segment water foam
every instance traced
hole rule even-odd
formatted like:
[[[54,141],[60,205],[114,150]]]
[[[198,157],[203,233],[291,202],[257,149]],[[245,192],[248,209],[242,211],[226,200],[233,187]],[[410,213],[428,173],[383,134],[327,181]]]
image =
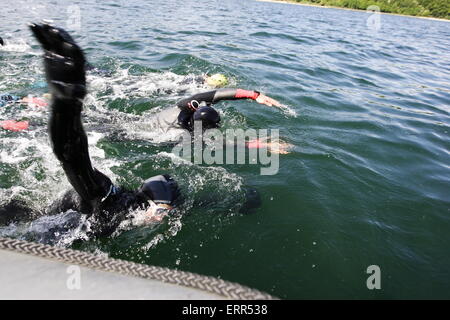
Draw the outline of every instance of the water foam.
[[[177,99],[209,88],[201,83],[186,81],[186,78],[196,79],[196,75],[181,76],[171,72],[134,74],[128,69],[117,68],[110,77],[94,74],[88,76],[89,93],[85,100],[83,121],[87,130],[90,154],[94,166],[114,180],[120,178],[110,169],[128,163],[119,157],[107,158],[103,149],[97,145],[104,139],[108,140],[111,133],[121,131],[127,139],[139,139],[156,143],[176,140],[180,133],[175,130],[157,130],[157,114],[166,111],[171,106],[161,105],[147,109],[139,115],[110,108],[109,104],[116,99],[124,99],[128,101],[141,98],[161,98],[173,106]],[[4,132],[0,133],[0,162],[12,166],[18,177],[12,188],[0,189],[0,197],[7,201],[18,197],[26,200],[35,210],[40,211],[71,187],[51,149],[47,132],[48,110],[36,108],[12,106],[8,109],[0,110],[0,115],[6,116],[13,112],[16,117],[30,118],[31,125],[28,131],[15,134]],[[151,163],[153,169],[170,172],[190,197],[179,207],[180,215],[168,219],[166,231],[154,234],[144,247],[149,248],[166,238],[175,236],[182,226],[182,215],[191,210],[196,203],[206,203],[202,198],[206,195],[210,202],[218,204],[221,208],[230,208],[241,202],[242,178],[220,167],[204,167],[193,164],[168,152],[160,152],[145,160]],[[42,216],[31,222],[25,222],[0,227],[0,235],[14,235],[20,238],[31,238],[43,242],[49,241],[53,244],[61,246],[69,246],[77,239],[87,240],[88,219],[79,213],[71,211],[49,216]],[[115,236],[139,225],[135,220],[131,226],[122,225]],[[77,222],[68,230],[57,230],[58,226],[74,223],[77,218]],[[27,81],[32,83],[40,80],[40,73]],[[28,68],[40,70],[37,64],[32,63]],[[131,212],[135,217],[139,217],[139,211]],[[157,226],[146,226],[150,230],[157,229]],[[16,73],[14,65],[10,73]],[[20,83],[19,78],[13,83]],[[217,190],[211,193],[210,189]]]

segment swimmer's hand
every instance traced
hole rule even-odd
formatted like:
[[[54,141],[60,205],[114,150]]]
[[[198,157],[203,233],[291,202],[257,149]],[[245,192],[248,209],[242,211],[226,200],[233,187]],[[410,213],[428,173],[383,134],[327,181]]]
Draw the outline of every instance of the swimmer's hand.
[[[30,28],[36,38],[42,46],[44,50],[44,63],[47,81],[54,97],[62,99],[83,99],[86,94],[85,59],[82,51],[69,34],[63,29],[54,27],[46,23],[41,24],[31,24]]]
[[[33,97],[29,96],[31,97],[24,97],[20,102],[24,104],[27,104],[32,107],[47,107],[48,105],[47,101],[43,98]]]
[[[256,139],[248,141],[246,145],[250,149],[266,149],[272,153],[277,154],[289,154],[290,152],[289,150],[293,147],[292,145],[286,142],[279,140],[272,141],[268,141],[267,142],[268,138],[264,139]]]
[[[269,149],[271,153],[282,154],[288,154],[291,152],[288,150],[292,148],[292,145],[288,143],[280,141],[278,142],[272,142],[268,143],[268,149]]]
[[[283,106],[276,100],[265,95],[261,93],[256,99],[256,103],[257,102],[261,104],[264,104],[268,106],[274,106],[279,107]]]

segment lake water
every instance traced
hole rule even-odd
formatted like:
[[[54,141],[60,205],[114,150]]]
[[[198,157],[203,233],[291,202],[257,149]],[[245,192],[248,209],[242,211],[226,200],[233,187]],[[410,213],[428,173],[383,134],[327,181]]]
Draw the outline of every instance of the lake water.
[[[262,290],[282,298],[360,298],[365,299],[450,298],[450,81],[450,26],[448,22],[389,15],[374,16],[370,13],[256,1],[155,0],[99,1],[2,1],[0,35],[8,44],[0,49],[0,92],[40,95],[46,92],[40,49],[27,28],[27,22],[49,19],[70,31],[93,65],[107,69],[112,77],[90,74],[84,121],[89,134],[91,155],[95,165],[118,183],[135,188],[147,177],[167,171],[177,179],[187,199],[183,217],[154,228],[136,228],[114,237],[73,243],[69,237],[58,244],[136,262],[162,266],[215,276]],[[194,84],[179,88],[177,84],[185,76],[217,72],[225,74],[231,79],[231,86],[259,90],[281,101],[288,109],[269,108],[250,101],[229,101],[218,104],[226,128],[280,129],[280,137],[294,146],[290,154],[281,156],[277,175],[261,175],[258,165],[197,165],[185,162],[171,154],[170,148],[148,143],[157,136],[147,124],[153,113],[173,105],[178,98],[207,89]],[[31,128],[25,132],[0,131],[0,202],[21,198],[38,210],[43,208],[70,186],[51,151],[46,130],[48,111],[31,107],[14,105],[0,108],[0,119],[27,119]],[[34,221],[0,227],[0,235],[27,239],[60,222],[61,217],[43,217]],[[258,189],[263,205],[252,214],[237,214],[245,185]],[[381,269],[381,290],[368,290],[366,269],[373,264]]]

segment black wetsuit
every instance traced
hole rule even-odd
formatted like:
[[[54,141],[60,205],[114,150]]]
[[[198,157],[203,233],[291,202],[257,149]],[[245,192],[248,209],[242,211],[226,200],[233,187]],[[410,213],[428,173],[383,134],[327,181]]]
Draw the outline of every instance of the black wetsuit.
[[[45,211],[48,215],[73,210],[94,217],[91,225],[92,233],[96,235],[110,235],[124,219],[130,210],[147,207],[150,199],[156,203],[173,205],[179,195],[179,190],[176,182],[169,175],[161,175],[150,178],[136,191],[131,191],[115,186],[109,178],[92,166],[89,155],[87,137],[81,121],[82,102],[86,93],[85,62],[83,53],[70,36],[64,30],[45,25],[31,25],[32,31],[45,50],[44,61],[47,80],[52,94],[51,114],[49,124],[49,132],[54,153],[61,163],[69,181],[74,189],[69,191],[60,199],[56,201]],[[178,119],[179,126],[192,131],[192,117],[195,112],[188,107],[196,103],[210,105],[222,100],[249,99],[256,99],[260,92],[238,89],[221,89],[197,94],[178,102],[177,106],[181,109]],[[28,209],[18,202],[7,209],[23,212]],[[12,221],[11,216],[4,220]]]
[[[81,122],[81,115],[82,103],[78,100],[66,100],[55,98],[52,104],[49,131],[54,153],[61,163],[69,181],[75,189],[65,194],[63,198],[54,203],[49,209],[49,213],[62,212],[70,209],[90,215],[92,214],[96,217],[94,229],[95,234],[110,234],[125,217],[130,209],[144,208],[148,206],[148,199],[158,203],[173,205],[178,195],[177,183],[168,175],[157,176],[149,179],[136,191],[129,191],[115,186],[108,177],[93,167],[89,157],[87,137]]]
[[[223,100],[251,99],[255,99],[261,94],[257,91],[251,91],[240,89],[229,88],[220,89],[201,93],[183,99],[178,102],[177,105],[181,110],[178,116],[178,125],[181,127],[190,131],[193,131],[193,115],[195,111],[189,107],[191,106],[197,107],[202,106],[209,106]]]
[[[135,209],[139,207],[145,207],[150,199],[156,203],[163,203],[172,205],[179,195],[177,183],[167,175],[157,176],[149,179],[136,191],[129,191],[115,187],[109,178],[99,171],[92,167],[89,156],[87,138],[82,126],[81,119],[82,102],[79,100],[54,98],[51,109],[51,115],[49,127],[50,136],[52,141],[54,153],[61,162],[64,170],[75,191],[68,192],[65,196],[52,207],[52,211],[61,212],[71,209],[89,214],[95,214],[98,218],[99,222],[95,229],[97,233],[111,233],[123,219],[130,208]],[[196,102],[200,105],[204,104],[209,105],[216,103],[222,100],[255,99],[259,96],[259,92],[240,89],[220,89],[194,95],[178,102],[177,106],[181,109],[178,119],[178,124],[189,131],[193,129],[192,115],[196,112],[188,107]]]
[[[64,212],[70,209],[95,217],[91,222],[92,233],[96,235],[107,235],[113,232],[130,210],[147,207],[150,199],[156,203],[173,205],[179,194],[177,183],[168,175],[155,176],[149,179],[136,191],[131,191],[115,186],[109,178],[92,166],[88,150],[88,140],[81,121],[82,102],[86,92],[85,81],[85,61],[83,53],[70,36],[64,30],[45,25],[31,25],[32,31],[45,50],[44,61],[47,79],[52,95],[51,113],[49,123],[49,132],[53,150],[57,158],[61,163],[68,179],[74,189],[69,191],[46,210],[48,214]]]

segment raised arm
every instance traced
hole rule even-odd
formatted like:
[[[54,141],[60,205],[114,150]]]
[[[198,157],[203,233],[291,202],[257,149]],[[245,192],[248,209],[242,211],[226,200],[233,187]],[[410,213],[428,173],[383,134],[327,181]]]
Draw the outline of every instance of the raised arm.
[[[254,100],[259,103],[265,104],[270,106],[274,105],[279,107],[280,105],[277,101],[266,96],[257,91],[229,88],[223,88],[225,89],[220,89],[197,94],[181,100],[176,104],[180,109],[185,110],[195,111],[202,102],[206,103],[207,105],[214,104],[220,101],[225,100],[250,99]]]
[[[81,121],[81,113],[86,92],[85,77],[85,59],[82,51],[68,33],[61,29],[46,24],[38,25],[34,24],[29,27],[44,49],[44,62],[47,81],[52,95],[52,101],[49,125],[49,133],[54,153],[61,163],[69,181],[82,199],[91,203],[106,196],[112,187],[110,179],[100,172],[92,167],[89,155],[87,137]]]

